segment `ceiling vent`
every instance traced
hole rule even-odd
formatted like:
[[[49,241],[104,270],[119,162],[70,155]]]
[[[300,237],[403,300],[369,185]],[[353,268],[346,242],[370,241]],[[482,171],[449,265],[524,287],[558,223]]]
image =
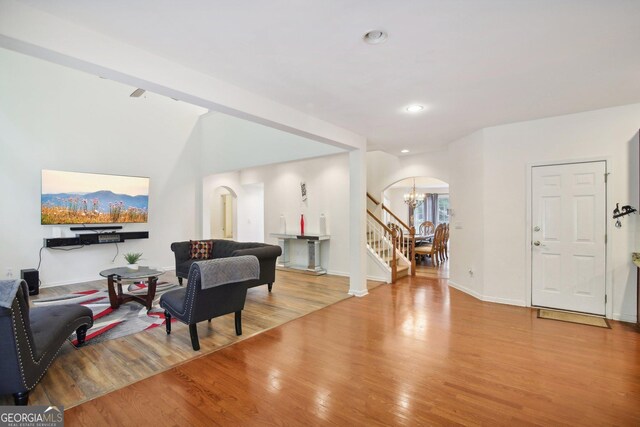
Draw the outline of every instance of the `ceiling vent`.
[[[141,96],[145,93],[145,90],[140,88],[139,88],[135,90],[130,94],[130,98],[131,97],[137,98]]]

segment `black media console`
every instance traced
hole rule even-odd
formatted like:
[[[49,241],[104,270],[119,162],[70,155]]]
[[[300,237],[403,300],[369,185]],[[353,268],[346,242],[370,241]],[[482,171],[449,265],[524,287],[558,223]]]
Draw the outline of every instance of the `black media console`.
[[[54,238],[44,238],[44,247],[51,248],[66,246],[77,246],[110,243],[119,243],[131,239],[144,239],[149,238],[149,232],[145,231],[138,231],[136,232],[126,232],[94,233],[90,233],[78,234],[74,237]]]

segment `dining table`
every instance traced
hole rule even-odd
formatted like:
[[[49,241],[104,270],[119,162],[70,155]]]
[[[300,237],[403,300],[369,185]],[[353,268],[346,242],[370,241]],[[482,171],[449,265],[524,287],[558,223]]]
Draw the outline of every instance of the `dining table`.
[[[418,234],[414,235],[414,237],[416,245],[425,243],[429,243],[433,242],[434,235],[433,233],[431,234],[423,234],[425,235]],[[408,244],[411,238],[411,236],[406,236],[405,234],[404,238],[406,243]]]
[[[414,235],[415,242],[415,246],[419,246],[428,244],[433,243],[434,234],[425,234],[423,235],[419,234]],[[410,242],[411,236],[404,236],[404,247],[403,252],[407,258],[411,259]]]

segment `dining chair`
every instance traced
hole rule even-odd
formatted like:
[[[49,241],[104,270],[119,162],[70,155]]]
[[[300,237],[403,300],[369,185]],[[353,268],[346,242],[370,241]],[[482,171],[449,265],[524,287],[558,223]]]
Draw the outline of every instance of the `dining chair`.
[[[432,221],[425,221],[420,224],[419,229],[419,234],[424,236],[425,235],[429,235],[434,233],[435,227]]]
[[[450,224],[446,223],[443,237],[442,248],[443,253],[445,261],[447,258],[448,260],[448,252],[449,232]]]
[[[445,229],[444,224],[439,224],[435,230],[433,242],[430,244],[425,245],[416,247],[415,250],[416,256],[419,256],[421,260],[428,256],[431,260],[433,265],[439,264],[443,260],[440,260],[441,247]]]

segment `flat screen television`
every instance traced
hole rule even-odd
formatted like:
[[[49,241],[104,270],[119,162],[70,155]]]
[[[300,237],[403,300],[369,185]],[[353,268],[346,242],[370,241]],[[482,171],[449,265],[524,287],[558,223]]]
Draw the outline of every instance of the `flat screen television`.
[[[79,224],[147,223],[148,219],[148,200],[149,178],[143,177],[126,176],[47,170],[42,170],[41,193],[41,225]]]

